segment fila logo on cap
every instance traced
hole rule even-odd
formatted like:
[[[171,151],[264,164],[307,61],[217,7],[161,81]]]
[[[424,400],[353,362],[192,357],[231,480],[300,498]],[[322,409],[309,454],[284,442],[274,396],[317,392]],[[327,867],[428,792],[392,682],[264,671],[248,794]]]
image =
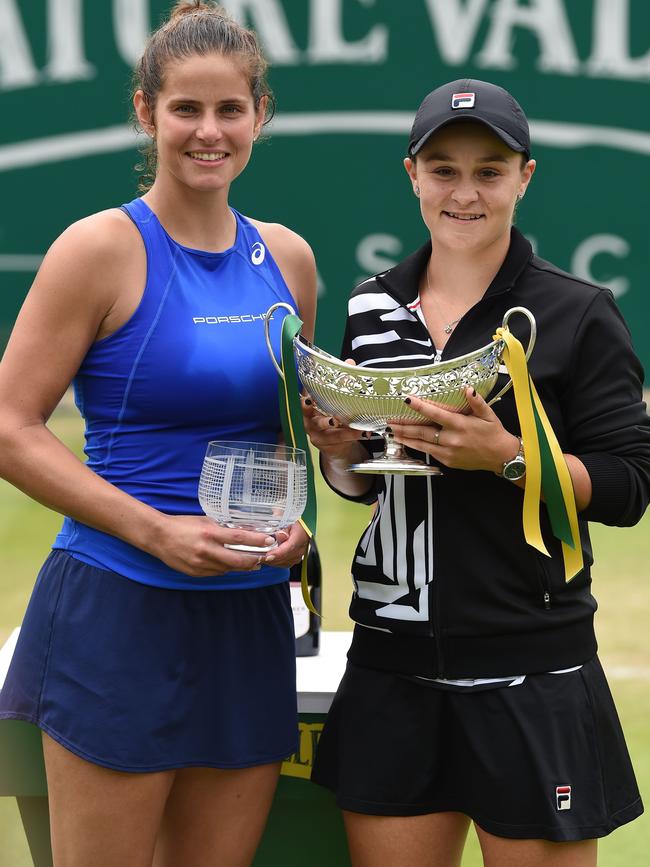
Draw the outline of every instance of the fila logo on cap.
[[[451,105],[452,109],[459,109],[474,108],[475,104],[475,93],[469,92],[467,93],[454,93],[452,96]]]
[[[556,786],[556,800],[557,810],[571,810],[571,786],[565,786]]]

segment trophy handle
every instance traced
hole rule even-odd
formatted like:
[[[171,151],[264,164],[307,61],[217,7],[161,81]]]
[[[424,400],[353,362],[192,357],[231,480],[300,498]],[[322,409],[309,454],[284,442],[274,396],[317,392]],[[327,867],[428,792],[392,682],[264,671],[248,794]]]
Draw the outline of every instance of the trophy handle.
[[[265,314],[264,324],[266,344],[270,356],[274,366],[279,376],[284,380],[284,374],[275,357],[270,338],[270,322],[273,312],[279,308],[285,308],[291,315],[296,315],[296,312],[290,304],[283,302],[278,302],[270,307]]]
[[[528,361],[533,350],[536,340],[536,321],[533,315],[527,308],[521,307],[512,307],[504,314],[502,326],[505,328],[512,314],[519,313],[523,314],[528,319],[530,326],[530,333],[528,345],[526,349],[525,356],[526,361]],[[490,406],[499,400],[512,386],[512,379],[509,379],[503,388],[498,392],[496,396],[486,402]]]

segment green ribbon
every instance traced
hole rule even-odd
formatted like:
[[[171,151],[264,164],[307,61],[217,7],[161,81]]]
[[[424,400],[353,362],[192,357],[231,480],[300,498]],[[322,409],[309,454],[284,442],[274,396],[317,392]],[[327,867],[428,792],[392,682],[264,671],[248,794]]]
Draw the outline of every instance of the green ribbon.
[[[281,334],[281,367],[283,374],[278,383],[281,423],[286,443],[305,452],[307,476],[307,502],[299,522],[311,540],[315,536],[317,524],[317,505],[313,467],[308,439],[305,431],[300,396],[300,385],[297,373],[293,348],[293,340],[299,333],[303,324],[302,320],[294,314],[287,314],[283,320]],[[308,557],[306,553],[302,561],[301,576],[301,585],[304,602],[312,613],[321,616],[313,604],[310,596],[307,578],[307,565]]]
[[[550,444],[540,416],[537,404],[533,397],[533,409],[540,450],[540,458],[542,469],[542,480],[541,485],[553,534],[556,538],[575,549],[575,543],[573,537],[566,504]]]

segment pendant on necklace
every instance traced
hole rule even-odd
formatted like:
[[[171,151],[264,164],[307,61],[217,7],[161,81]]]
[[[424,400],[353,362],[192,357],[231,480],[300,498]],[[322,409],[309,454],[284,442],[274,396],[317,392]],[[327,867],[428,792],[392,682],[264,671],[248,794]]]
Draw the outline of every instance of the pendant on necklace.
[[[454,328],[460,321],[461,317],[446,324],[443,329],[446,334],[451,334]]]

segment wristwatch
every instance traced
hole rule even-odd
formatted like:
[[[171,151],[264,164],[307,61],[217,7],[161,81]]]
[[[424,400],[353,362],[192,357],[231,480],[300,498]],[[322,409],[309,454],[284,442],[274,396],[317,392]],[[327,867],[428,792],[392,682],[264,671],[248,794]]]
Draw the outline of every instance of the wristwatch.
[[[502,470],[500,474],[502,478],[512,481],[516,481],[524,477],[526,470],[526,464],[524,454],[523,440],[519,436],[519,450],[516,456],[509,461],[504,462]]]

